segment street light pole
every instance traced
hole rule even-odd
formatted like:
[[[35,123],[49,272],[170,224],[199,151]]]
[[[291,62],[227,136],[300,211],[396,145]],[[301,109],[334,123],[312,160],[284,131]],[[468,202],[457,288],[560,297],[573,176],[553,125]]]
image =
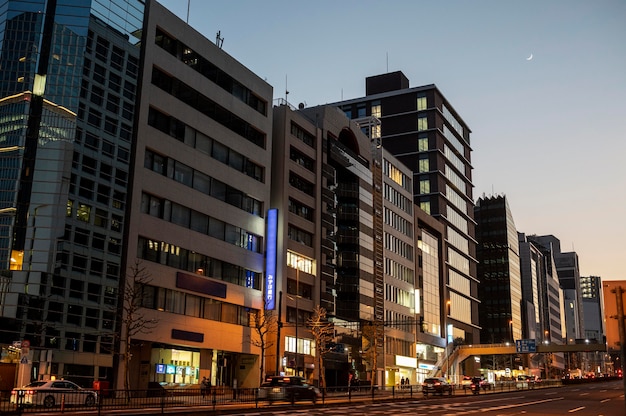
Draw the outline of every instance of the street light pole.
[[[295,329],[296,347],[295,356],[296,354],[296,375],[299,376],[299,347],[298,349],[299,342],[298,338],[299,310],[298,300],[299,296],[299,268],[300,258],[296,262],[296,292],[295,296],[296,310],[296,325]]]

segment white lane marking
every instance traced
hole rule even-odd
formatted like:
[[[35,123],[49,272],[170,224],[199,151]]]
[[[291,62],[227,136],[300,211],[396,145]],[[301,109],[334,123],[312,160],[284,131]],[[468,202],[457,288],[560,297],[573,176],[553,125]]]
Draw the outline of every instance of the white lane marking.
[[[586,407],[582,406],[574,409],[569,410],[568,413],[572,413],[585,409],[585,408]]]
[[[603,403],[610,401],[612,399],[605,399],[600,402]]]

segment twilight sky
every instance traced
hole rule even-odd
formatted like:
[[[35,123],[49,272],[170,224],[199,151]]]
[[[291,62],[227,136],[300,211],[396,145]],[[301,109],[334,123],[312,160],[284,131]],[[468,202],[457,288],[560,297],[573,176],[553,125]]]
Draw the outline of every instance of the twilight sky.
[[[327,0],[305,1],[283,0],[232,0],[228,1],[186,0],[160,0],[162,4],[213,42],[220,30],[224,50],[274,87],[274,98],[285,98],[285,90],[289,90],[288,101],[295,106],[302,102],[312,106],[365,96],[365,77],[401,70],[408,78],[412,87],[435,83],[471,129],[474,196],[506,194],[518,230],[527,234],[554,235],[561,240],[561,250],[578,252],[582,276],[598,275],[607,280],[626,280],[626,0],[472,0],[395,0]]]

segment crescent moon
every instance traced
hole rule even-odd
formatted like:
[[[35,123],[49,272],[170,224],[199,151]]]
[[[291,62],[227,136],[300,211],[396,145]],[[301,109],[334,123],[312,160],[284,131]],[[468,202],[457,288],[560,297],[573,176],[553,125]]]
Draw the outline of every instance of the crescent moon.
[[[529,61],[533,59],[533,54],[531,53],[529,57],[525,59],[528,61]]]

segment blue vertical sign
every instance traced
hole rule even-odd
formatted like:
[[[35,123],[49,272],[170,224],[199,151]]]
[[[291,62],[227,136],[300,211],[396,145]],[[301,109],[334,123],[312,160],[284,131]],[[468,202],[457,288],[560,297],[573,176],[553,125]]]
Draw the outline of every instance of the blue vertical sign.
[[[269,310],[274,310],[275,308],[276,261],[277,257],[277,221],[278,209],[271,209],[268,211],[267,222],[267,237],[266,260],[265,296],[265,307]]]

